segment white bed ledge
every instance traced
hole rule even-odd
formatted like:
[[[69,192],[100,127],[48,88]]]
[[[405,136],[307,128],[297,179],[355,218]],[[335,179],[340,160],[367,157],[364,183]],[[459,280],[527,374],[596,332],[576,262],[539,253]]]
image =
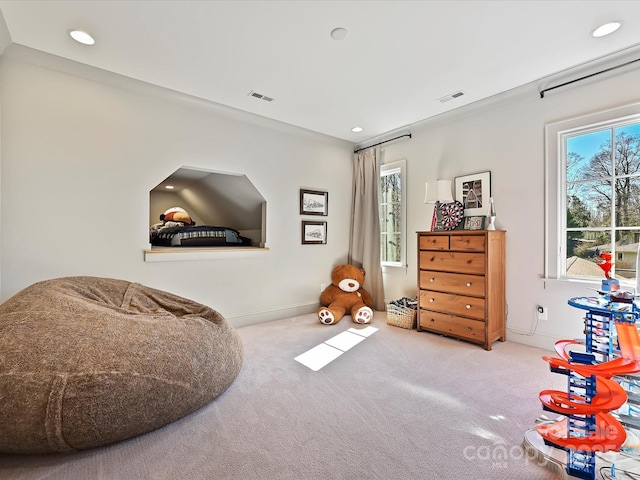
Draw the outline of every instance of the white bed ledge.
[[[154,247],[144,251],[144,262],[190,261],[197,260],[211,260],[229,258],[246,258],[264,254],[270,250],[268,248],[252,247],[212,247],[208,248],[202,247],[190,247],[180,248],[176,247],[172,248],[168,247]]]

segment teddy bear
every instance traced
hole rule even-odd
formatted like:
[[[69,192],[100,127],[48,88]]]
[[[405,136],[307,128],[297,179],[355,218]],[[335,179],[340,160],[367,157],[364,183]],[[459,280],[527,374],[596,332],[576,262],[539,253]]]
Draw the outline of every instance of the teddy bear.
[[[351,314],[354,323],[363,324],[369,323],[373,316],[373,301],[370,295],[362,286],[365,275],[365,269],[349,264],[335,266],[331,274],[332,283],[322,292],[320,302],[323,306],[318,311],[318,319],[322,324],[329,325],[338,323],[345,314]]]

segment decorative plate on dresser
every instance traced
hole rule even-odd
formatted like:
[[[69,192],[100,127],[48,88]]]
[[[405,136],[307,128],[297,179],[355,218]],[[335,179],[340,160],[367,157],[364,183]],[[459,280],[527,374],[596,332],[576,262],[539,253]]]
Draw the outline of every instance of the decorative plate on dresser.
[[[443,230],[454,230],[461,222],[464,217],[464,208],[461,202],[456,201],[452,202],[439,204],[439,216],[441,220],[441,225]]]

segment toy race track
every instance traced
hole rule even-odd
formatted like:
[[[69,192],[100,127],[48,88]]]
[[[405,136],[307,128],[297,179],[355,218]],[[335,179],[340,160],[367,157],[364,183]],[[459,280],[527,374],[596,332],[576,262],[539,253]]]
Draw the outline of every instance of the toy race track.
[[[627,437],[627,433],[618,414],[619,419],[610,413],[623,407],[628,401],[627,392],[613,377],[640,373],[640,336],[636,322],[640,316],[640,310],[635,303],[618,303],[609,296],[598,298],[580,297],[569,300],[570,305],[587,311],[585,319],[585,342],[570,340],[559,340],[555,346],[558,357],[544,356],[552,372],[568,375],[568,391],[546,390],[540,392],[539,397],[544,409],[565,417],[539,425],[534,429],[547,446],[567,451],[566,473],[570,476],[590,480],[595,480],[596,453],[620,451]],[[581,346],[572,351],[571,347]]]

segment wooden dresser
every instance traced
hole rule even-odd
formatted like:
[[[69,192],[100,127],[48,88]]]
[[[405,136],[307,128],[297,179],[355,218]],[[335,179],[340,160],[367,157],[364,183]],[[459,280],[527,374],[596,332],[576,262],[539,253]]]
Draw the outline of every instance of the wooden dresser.
[[[417,324],[417,331],[425,330],[481,344],[487,350],[491,350],[492,342],[506,340],[505,231],[440,231],[418,232],[418,284],[419,316]]]

